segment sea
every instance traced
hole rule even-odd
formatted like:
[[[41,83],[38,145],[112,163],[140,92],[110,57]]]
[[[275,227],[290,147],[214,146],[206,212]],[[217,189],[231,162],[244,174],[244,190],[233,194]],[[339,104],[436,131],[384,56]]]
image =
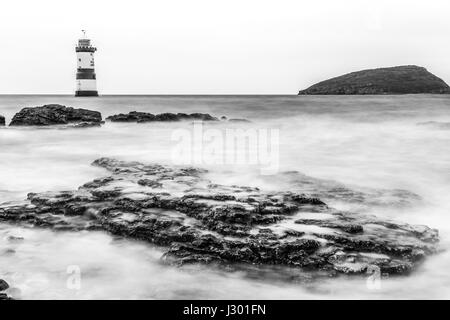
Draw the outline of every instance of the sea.
[[[0,279],[5,279],[11,286],[10,294],[19,299],[450,299],[450,95],[318,96],[142,96],[108,95],[86,98],[61,95],[0,95],[0,114],[6,117],[7,124],[21,108],[55,103],[73,107],[100,111],[103,117],[133,111],[157,113],[208,113],[219,118],[246,119],[250,121],[206,123],[179,122],[149,123],[106,123],[101,127],[74,129],[62,127],[0,127],[0,203],[23,200],[29,192],[72,190],[93,179],[107,175],[103,169],[91,166],[95,159],[103,157],[168,165],[188,165],[207,169],[209,178],[217,183],[259,187],[263,190],[287,191],[296,189],[289,180],[277,179],[281,173],[297,171],[310,177],[337,182],[350,188],[367,188],[371,190],[406,190],[417,195],[420,200],[403,204],[388,198],[380,203],[367,200],[356,202],[351,199],[337,199],[328,203],[332,207],[414,224],[422,224],[438,229],[440,234],[439,252],[425,260],[411,275],[396,277],[383,277],[377,286],[368,285],[367,276],[326,278],[306,283],[276,278],[277,269],[273,269],[274,276],[253,277],[241,271],[229,271],[211,266],[194,265],[186,267],[166,266],[160,259],[164,249],[142,241],[119,239],[105,232],[55,232],[50,230],[0,223]],[[258,137],[258,147],[251,142],[230,149],[225,142],[230,135],[245,133]],[[249,153],[239,159],[237,151]],[[198,157],[206,146],[209,151]]]

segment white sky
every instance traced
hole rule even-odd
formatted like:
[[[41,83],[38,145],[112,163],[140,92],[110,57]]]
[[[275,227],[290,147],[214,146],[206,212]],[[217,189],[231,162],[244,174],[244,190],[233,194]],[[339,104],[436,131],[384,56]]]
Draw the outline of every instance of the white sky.
[[[0,60],[2,64],[0,78],[0,93],[43,93],[70,94],[74,92],[76,61],[74,46],[84,27],[97,47],[96,64],[99,93],[106,94],[292,94],[318,81],[345,73],[367,68],[411,64],[421,65],[450,83],[450,0],[317,0],[311,1],[291,0],[130,0],[124,1],[74,0],[1,0],[0,13]]]

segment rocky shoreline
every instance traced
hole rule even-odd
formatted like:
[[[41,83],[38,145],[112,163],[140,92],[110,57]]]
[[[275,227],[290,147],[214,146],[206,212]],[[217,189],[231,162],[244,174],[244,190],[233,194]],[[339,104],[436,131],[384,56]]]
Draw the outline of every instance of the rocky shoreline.
[[[414,270],[425,258],[438,250],[438,231],[425,226],[416,226],[380,219],[374,216],[337,210],[330,207],[318,198],[295,192],[266,192],[254,187],[215,184],[207,179],[205,170],[188,167],[171,167],[154,164],[148,165],[137,162],[126,162],[108,158],[100,158],[92,164],[110,172],[107,176],[86,183],[77,190],[56,192],[30,193],[27,200],[19,203],[5,203],[0,205],[0,221],[10,222],[59,230],[103,230],[117,236],[138,239],[160,246],[166,250],[161,260],[169,264],[180,265],[196,263],[207,264],[211,263],[229,267],[236,265],[252,268],[256,266],[283,266],[296,268],[303,271],[317,271],[328,276],[343,274],[361,274],[377,268],[383,273],[391,275],[406,274]]]

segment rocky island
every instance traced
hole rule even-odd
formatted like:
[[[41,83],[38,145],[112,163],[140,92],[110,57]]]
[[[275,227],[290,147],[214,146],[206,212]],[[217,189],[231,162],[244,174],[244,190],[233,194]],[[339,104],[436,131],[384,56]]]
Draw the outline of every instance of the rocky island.
[[[366,95],[389,94],[418,94],[422,93],[437,94],[446,94],[450,93],[450,88],[445,82],[422,67],[410,65],[412,66],[402,66],[365,70],[351,73],[320,82],[306,89],[299,92],[299,95]]]
[[[30,193],[26,201],[0,204],[0,221],[61,230],[103,230],[117,236],[139,239],[164,247],[163,262],[178,265],[197,263],[213,263],[231,270],[235,266],[282,266],[304,271],[316,271],[326,276],[342,274],[361,274],[377,268],[385,274],[404,274],[413,270],[426,256],[437,252],[438,231],[425,226],[418,226],[381,219],[371,215],[341,211],[330,207],[320,199],[306,194],[289,191],[266,192],[254,187],[215,184],[206,177],[207,171],[191,167],[177,167],[121,161],[109,158],[99,158],[92,165],[103,168],[110,174],[82,185],[78,190],[56,192]]]

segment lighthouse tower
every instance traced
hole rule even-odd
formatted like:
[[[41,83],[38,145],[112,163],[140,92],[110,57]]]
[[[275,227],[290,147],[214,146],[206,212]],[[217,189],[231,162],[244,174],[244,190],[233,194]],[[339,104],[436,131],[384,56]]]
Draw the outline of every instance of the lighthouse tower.
[[[75,96],[98,96],[96,84],[96,76],[94,66],[94,53],[97,49],[91,45],[90,39],[87,40],[85,30],[82,30],[84,36],[78,41],[78,45],[76,46],[77,60],[76,87],[76,91]]]

